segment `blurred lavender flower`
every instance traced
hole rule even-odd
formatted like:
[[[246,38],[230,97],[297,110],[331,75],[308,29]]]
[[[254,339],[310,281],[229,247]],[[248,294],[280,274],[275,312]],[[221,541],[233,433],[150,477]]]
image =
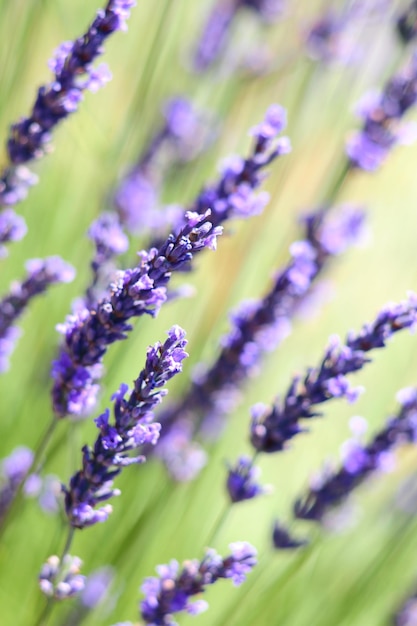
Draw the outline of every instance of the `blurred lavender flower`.
[[[359,333],[349,332],[344,346],[337,336],[333,336],[318,367],[309,368],[304,376],[296,376],[292,381],[284,398],[270,408],[260,403],[252,407],[251,441],[256,450],[271,453],[283,450],[289,440],[304,430],[299,423],[300,419],[310,419],[321,415],[315,407],[334,398],[343,397],[352,402],[356,400],[361,389],[351,387],[347,379],[346,375],[362,368],[371,359],[366,355],[370,350],[385,347],[387,341],[394,333],[407,328],[414,329],[417,322],[417,295],[410,293],[407,301],[397,304],[387,304],[372,323],[365,324]]]
[[[135,0],[109,0],[105,8],[98,11],[95,19],[85,34],[73,42],[64,42],[57,50],[49,65],[54,74],[53,81],[40,87],[31,114],[13,125],[7,145],[8,155],[10,166],[3,171],[0,180],[0,205],[14,204],[25,197],[27,188],[32,183],[26,174],[22,177],[20,173],[26,171],[14,167],[40,157],[48,150],[47,144],[50,142],[52,129],[67,116],[76,111],[84,90],[95,91],[111,78],[106,66],[102,65],[96,68],[91,65],[96,58],[103,53],[103,43],[113,32],[126,29],[126,20],[129,16],[130,10],[135,4]]]
[[[233,217],[248,217],[257,213],[263,206],[265,198],[256,197],[254,191],[260,184],[263,178],[261,170],[278,156],[289,151],[288,138],[275,139],[285,126],[286,116],[283,108],[275,104],[268,109],[264,122],[253,130],[255,141],[252,153],[247,159],[236,159],[233,165],[224,170],[219,182],[201,193],[193,206],[194,211],[188,211],[182,219],[176,235],[171,234],[159,248],[141,252],[141,262],[139,266],[119,273],[118,279],[111,287],[109,295],[92,309],[85,309],[70,317],[58,329],[66,336],[59,357],[53,364],[52,375],[54,382],[52,393],[54,412],[61,417],[72,413],[83,414],[93,406],[98,388],[93,382],[99,375],[98,368],[109,344],[125,338],[132,327],[127,323],[131,318],[147,314],[155,316],[167,298],[167,286],[173,272],[188,267],[194,255],[206,247],[215,249],[216,238],[223,232],[219,224]]]
[[[86,577],[80,574],[82,563],[81,559],[75,556],[71,556],[67,554],[64,558],[61,566],[60,559],[56,556],[51,556],[42,567],[39,576],[39,586],[41,590],[46,596],[59,600],[67,599],[76,596],[84,589]]]
[[[71,525],[77,528],[83,528],[106,520],[113,509],[109,504],[95,510],[96,505],[120,493],[112,487],[114,478],[121,472],[122,468],[134,463],[142,463],[146,460],[144,456],[129,457],[130,451],[140,448],[144,444],[154,445],[158,440],[160,425],[153,422],[153,410],[166,394],[167,390],[161,388],[182,369],[181,361],[188,356],[184,349],[186,343],[184,331],[175,325],[168,332],[168,338],[163,345],[158,343],[148,349],[145,366],[136,380],[129,398],[125,399],[128,388],[124,383],[112,397],[114,401],[114,424],[109,423],[110,414],[108,409],[94,421],[100,431],[93,448],[83,446],[83,469],[72,476],[68,488],[64,486],[66,514]]]
[[[244,303],[232,317],[232,330],[222,341],[222,349],[211,367],[203,369],[195,377],[191,388],[181,401],[163,411],[158,417],[162,426],[161,441],[154,454],[162,458],[173,476],[178,477],[182,457],[188,458],[184,447],[179,447],[177,429],[171,434],[171,428],[179,421],[184,425],[186,420],[190,420],[189,433],[194,436],[197,432],[207,437],[219,436],[226,417],[235,407],[240,397],[239,389],[249,376],[256,372],[263,352],[274,349],[290,333],[290,320],[315,280],[321,273],[331,256],[341,254],[349,245],[357,240],[363,224],[364,214],[360,210],[346,206],[333,216],[329,216],[322,210],[302,218],[307,233],[305,240],[296,242],[290,247],[291,259],[285,268],[278,273],[269,292],[259,301]],[[182,446],[193,445],[183,437]],[[188,470],[184,475],[193,476]]]
[[[33,453],[28,447],[20,446],[15,449],[11,454],[2,461],[1,466],[0,501],[0,521],[3,519],[20,486],[25,479],[29,470],[32,465],[34,457]]]
[[[362,130],[352,134],[347,143],[346,150],[351,168],[358,168],[369,171],[374,171],[379,168],[393,147],[400,142],[406,144],[415,139],[415,133],[409,125],[401,124],[402,118],[409,109],[414,106],[417,100],[417,54],[415,54],[407,68],[390,79],[381,94],[371,93],[364,98],[359,107],[359,115],[365,120]]]
[[[0,372],[7,370],[9,365],[9,358],[14,346],[14,342],[20,334],[14,325],[16,321],[22,314],[34,297],[46,291],[49,286],[56,283],[65,283],[73,280],[75,273],[74,268],[57,256],[41,259],[32,259],[25,264],[28,274],[27,278],[22,282],[16,282],[12,284],[9,294],[0,301]]]
[[[328,510],[344,501],[354,489],[364,482],[371,474],[389,469],[392,464],[391,451],[399,445],[407,443],[415,443],[417,439],[417,389],[408,388],[399,392],[398,397],[401,407],[396,416],[389,419],[383,429],[377,433],[368,445],[363,445],[356,439],[351,439],[344,447],[344,459],[340,469],[333,471],[327,471],[322,480],[311,486],[308,492],[304,497],[297,500],[294,506],[294,513],[297,518],[309,520],[321,521]]]
[[[24,219],[16,214],[12,209],[7,209],[0,213],[0,258],[7,256],[7,250],[4,244],[5,244],[11,241],[18,241],[24,237],[27,231],[27,227]]]
[[[272,539],[273,545],[275,549],[282,550],[293,550],[307,545],[308,541],[304,539],[298,539],[292,536],[288,530],[281,524],[277,521],[275,521],[272,534]]]
[[[14,323],[22,314],[34,297],[46,291],[50,284],[71,282],[75,274],[74,268],[59,257],[55,256],[44,259],[32,259],[25,264],[29,276],[21,283],[16,282],[11,285],[10,293],[0,301],[0,372],[6,371],[9,366],[9,357],[20,334]]]
[[[83,606],[89,609],[93,609],[104,600],[107,595],[114,578],[114,572],[112,568],[108,567],[104,567],[95,571],[86,578],[85,585],[80,597],[80,600]]]
[[[205,556],[200,563],[196,560],[186,561],[180,570],[178,562],[174,560],[167,565],[157,566],[158,577],[147,578],[142,586],[142,590],[146,597],[141,603],[141,615],[146,624],[154,626],[162,625],[167,626],[176,626],[171,614],[185,611],[193,616],[200,613],[208,608],[207,602],[199,600],[190,603],[190,598],[205,591],[206,586],[214,583],[219,579],[231,579],[234,585],[241,585],[245,580],[246,576],[256,564],[256,550],[249,543],[243,542],[230,543],[231,554],[223,559],[213,549],[208,549]]]
[[[260,474],[260,469],[253,465],[253,461],[248,456],[241,456],[237,461],[235,466],[229,466],[227,481],[226,486],[231,502],[235,503],[254,498],[260,495],[272,492],[270,486],[261,486],[257,481]]]
[[[283,0],[218,0],[211,11],[205,24],[193,57],[193,64],[195,71],[204,72],[217,61],[223,52],[227,44],[232,26],[238,13],[245,8],[249,9],[256,13],[259,17],[267,22],[272,21],[281,15],[284,4]]]
[[[397,32],[400,38],[405,45],[409,43],[416,38],[417,34],[417,0],[412,0],[408,7],[402,12],[398,18],[397,23]]]

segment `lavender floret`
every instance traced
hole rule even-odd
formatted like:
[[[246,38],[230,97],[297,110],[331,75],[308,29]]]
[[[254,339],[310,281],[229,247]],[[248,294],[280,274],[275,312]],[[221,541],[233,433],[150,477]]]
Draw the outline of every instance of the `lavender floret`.
[[[22,282],[16,282],[12,284],[9,294],[0,301],[0,372],[8,369],[10,355],[13,350],[14,344],[21,333],[14,325],[34,297],[45,292],[50,285],[57,283],[69,282],[73,280],[75,273],[74,269],[59,257],[55,256],[44,259],[32,259],[25,264],[28,274],[27,278]]]
[[[408,110],[416,104],[417,98],[417,55],[414,55],[407,68],[389,80],[381,94],[370,94],[361,103],[359,113],[364,121],[362,130],[354,133],[348,141],[346,149],[351,168],[357,168],[373,172],[379,168],[393,147],[399,143],[410,143],[410,133],[407,127],[400,122]]]
[[[393,449],[405,443],[415,443],[417,439],[417,390],[410,388],[400,392],[398,398],[402,405],[396,416],[389,419],[383,429],[376,434],[369,444],[365,445],[356,440],[350,440],[344,447],[344,460],[340,469],[333,471],[327,471],[325,477],[316,485],[312,485],[305,496],[297,500],[294,506],[294,513],[297,518],[318,521],[322,521],[325,514],[331,509],[341,503],[372,474],[386,469],[388,457]]]
[[[350,386],[346,375],[362,368],[370,359],[367,353],[374,349],[382,348],[394,333],[407,328],[414,330],[417,320],[417,296],[411,293],[406,301],[399,304],[387,304],[372,323],[364,325],[359,333],[349,332],[344,346],[336,336],[332,337],[323,358],[317,367],[309,368],[304,376],[296,376],[292,381],[284,398],[271,407],[260,404],[254,406],[252,410],[251,441],[256,450],[271,453],[283,450],[289,440],[305,430],[299,423],[301,419],[310,419],[321,415],[316,406],[338,397],[344,397],[350,402],[355,401],[360,391]]]
[[[34,457],[33,452],[27,447],[22,446],[17,448],[7,457],[2,461],[1,468],[2,477],[0,489],[0,521],[4,517],[20,486],[25,479],[32,464]]]
[[[173,619],[173,614],[185,611],[193,616],[209,608],[205,601],[189,602],[192,597],[205,591],[206,587],[220,579],[231,579],[234,585],[238,586],[244,582],[247,575],[256,564],[256,550],[247,542],[236,542],[229,545],[231,552],[230,556],[223,558],[212,549],[208,549],[205,556],[201,562],[197,560],[186,561],[180,570],[178,562],[174,560],[167,565],[161,565],[157,567],[158,577],[151,577],[146,579],[141,588],[146,597],[141,603],[141,615],[146,624],[154,626],[175,626],[176,622]]]
[[[63,487],[65,495],[65,511],[72,527],[83,528],[106,520],[113,509],[108,505],[94,507],[120,493],[112,487],[115,477],[121,472],[122,468],[135,463],[142,463],[147,459],[142,455],[130,457],[130,451],[135,450],[146,444],[155,445],[159,436],[160,425],[153,422],[153,411],[168,391],[162,387],[174,376],[181,371],[182,361],[187,355],[184,349],[186,343],[184,331],[175,325],[168,332],[168,338],[163,345],[158,343],[148,349],[145,366],[134,384],[134,388],[126,400],[128,388],[124,383],[112,397],[114,401],[113,413],[114,419],[110,422],[110,413],[108,409],[94,421],[100,431],[93,448],[83,446],[83,468],[71,477],[69,487]]]

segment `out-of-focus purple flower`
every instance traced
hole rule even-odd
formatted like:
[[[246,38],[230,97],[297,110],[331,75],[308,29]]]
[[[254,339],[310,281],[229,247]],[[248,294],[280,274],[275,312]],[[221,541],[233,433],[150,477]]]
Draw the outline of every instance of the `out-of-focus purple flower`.
[[[299,424],[301,419],[310,419],[321,415],[316,406],[337,397],[344,397],[351,401],[355,400],[359,390],[351,387],[347,380],[346,375],[362,368],[370,359],[367,353],[374,349],[385,347],[387,341],[394,333],[407,328],[413,330],[417,322],[417,296],[411,293],[406,301],[399,304],[389,304],[384,307],[373,322],[365,325],[359,333],[349,332],[344,346],[338,337],[332,337],[323,357],[318,366],[308,369],[305,375],[294,377],[284,398],[271,407],[257,405],[252,409],[251,441],[256,450],[271,453],[283,450],[290,439],[306,429]]]
[[[393,617],[392,624],[395,626],[417,626],[417,593],[416,591],[411,595],[410,595],[404,600],[394,616]]]
[[[262,486],[257,482],[260,472],[258,467],[253,466],[253,462],[249,457],[241,456],[237,461],[235,466],[229,466],[229,468],[226,486],[231,502],[235,503],[254,498],[270,491],[269,487]]]
[[[218,60],[226,47],[230,34],[231,29],[238,13],[245,8],[251,10],[266,22],[270,22],[281,15],[284,5],[283,0],[225,0],[218,0],[212,9],[203,28],[203,31],[199,39],[193,58],[193,65],[196,72],[204,72]]]
[[[141,589],[145,596],[140,605],[142,618],[146,624],[170,626],[174,626],[173,614],[184,611],[192,615],[200,613],[208,608],[207,602],[200,601],[189,602],[192,597],[205,591],[206,587],[220,579],[231,579],[234,585],[241,585],[245,580],[247,575],[256,564],[256,550],[247,542],[237,542],[229,545],[232,554],[223,558],[212,549],[208,549],[202,561],[194,560],[186,561],[181,569],[177,561],[173,560],[167,565],[161,565],[157,567],[158,577],[152,577],[145,579]]]
[[[105,598],[114,579],[114,572],[112,568],[108,567],[104,567],[95,571],[86,578],[85,585],[80,597],[81,604],[89,609],[94,608]]]
[[[294,506],[294,513],[297,518],[310,520],[321,521],[327,512],[347,499],[351,492],[368,478],[372,474],[390,469],[391,462],[387,463],[392,450],[402,444],[417,442],[417,390],[410,388],[398,397],[402,399],[402,405],[396,416],[389,419],[383,429],[376,434],[369,444],[365,445],[354,439],[349,440],[343,447],[343,458],[341,467],[333,471],[327,471],[324,479],[317,484],[311,485],[309,491],[304,497],[297,500]]]
[[[306,546],[308,543],[308,541],[304,539],[298,539],[292,536],[286,527],[285,527],[277,521],[275,521],[272,534],[272,539],[273,545],[275,549],[282,550],[291,550]]]
[[[121,472],[122,468],[135,463],[142,463],[146,460],[144,456],[130,456],[130,451],[135,450],[146,444],[155,445],[159,436],[160,424],[153,422],[153,410],[166,394],[165,383],[182,370],[182,360],[188,356],[184,349],[186,343],[184,331],[175,325],[168,332],[168,338],[163,345],[158,343],[148,349],[145,366],[136,380],[129,398],[125,399],[128,389],[127,385],[121,385],[120,390],[112,396],[114,420],[110,423],[110,413],[108,409],[94,421],[100,431],[93,448],[83,446],[83,468],[71,477],[69,487],[64,487],[66,513],[71,525],[77,528],[83,528],[106,520],[113,509],[108,504],[97,509],[93,508],[121,492],[112,488],[114,478]]]
[[[82,563],[81,559],[75,556],[71,556],[67,554],[64,558],[61,566],[59,556],[51,556],[42,567],[39,576],[39,586],[42,592],[47,596],[56,600],[64,600],[76,596],[84,589],[86,577],[80,574]]]
[[[409,143],[409,132],[405,132],[405,126],[401,122],[404,115],[417,102],[417,55],[414,55],[408,66],[400,73],[390,79],[381,94],[374,93],[367,95],[360,105],[359,112],[364,121],[362,130],[355,133],[348,139],[346,150],[351,168],[358,168],[369,171],[374,171],[379,168],[393,147],[399,143]]]
[[[0,372],[8,369],[10,355],[13,350],[14,342],[20,334],[15,328],[14,324],[28,306],[34,297],[44,292],[51,284],[69,282],[73,280],[75,273],[74,269],[59,257],[55,256],[44,259],[33,259],[25,263],[28,275],[24,281],[12,283],[9,294],[0,301]]]
[[[7,256],[7,249],[5,244],[11,241],[18,241],[24,237],[27,231],[27,227],[24,219],[16,214],[12,209],[7,209],[0,213],[0,258]]]
[[[158,444],[154,449],[155,456],[163,461],[173,479],[179,482],[187,482],[193,480],[200,472],[207,462],[207,454],[197,442],[192,441],[193,431],[192,423],[188,420],[180,420],[174,423],[170,429],[168,437],[159,438]]]
[[[215,362],[196,376],[190,390],[181,401],[162,412],[158,417],[162,425],[161,441],[155,453],[162,458],[167,453],[166,464],[170,472],[173,465],[172,451],[176,444],[170,445],[171,428],[179,419],[183,425],[187,418],[190,422],[189,431],[191,435],[198,433],[207,438],[220,435],[227,414],[233,411],[240,397],[239,390],[245,380],[256,372],[263,352],[274,349],[290,332],[290,321],[300,303],[324,268],[330,257],[341,253],[351,244],[357,240],[364,220],[364,212],[346,205],[333,215],[319,211],[303,218],[303,223],[306,230],[306,238],[291,245],[291,258],[287,266],[277,274],[269,292],[259,301],[243,303],[232,317],[232,330],[221,340],[221,350]],[[177,454],[175,468],[177,475],[180,459]],[[336,384],[341,386],[342,380],[333,381],[334,393]],[[184,453],[185,441],[182,443],[182,454],[187,458]],[[266,136],[269,132],[267,128],[262,131]],[[175,430],[173,434],[174,441],[177,435]]]
[[[405,44],[407,44],[417,37],[417,0],[412,0],[409,5],[400,15],[397,20],[397,32],[401,40]]]

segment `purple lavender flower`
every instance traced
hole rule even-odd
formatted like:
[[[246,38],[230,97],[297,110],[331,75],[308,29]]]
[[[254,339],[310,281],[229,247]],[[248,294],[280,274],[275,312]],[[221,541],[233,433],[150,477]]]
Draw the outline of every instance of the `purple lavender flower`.
[[[20,486],[26,477],[34,458],[33,452],[27,447],[22,446],[16,448],[11,454],[2,461],[1,468],[2,479],[0,489],[0,520],[2,520],[17,492]]]
[[[417,390],[410,388],[400,392],[398,398],[401,403],[401,407],[396,416],[389,419],[383,429],[376,434],[369,444],[365,445],[356,440],[350,440],[344,447],[344,457],[342,467],[334,471],[327,471],[324,479],[311,486],[308,492],[304,497],[297,500],[294,506],[294,513],[297,518],[310,520],[321,521],[328,511],[345,500],[355,488],[362,484],[370,475],[379,471],[385,471],[387,467],[387,460],[392,450],[402,444],[417,442]]]
[[[26,223],[23,218],[15,214],[15,212],[11,209],[7,209],[0,213],[0,257],[7,256],[7,250],[4,244],[5,244],[11,241],[17,241],[23,238],[27,231]]]
[[[25,264],[28,274],[27,278],[22,282],[13,283],[9,294],[0,301],[0,372],[8,369],[10,355],[13,350],[14,344],[20,333],[13,324],[22,314],[34,297],[44,292],[51,284],[72,281],[75,273],[73,268],[59,257],[55,256],[44,259],[32,259]]]
[[[273,545],[275,549],[282,550],[291,550],[306,546],[308,543],[308,541],[303,539],[298,539],[292,536],[286,527],[285,527],[277,521],[275,521],[272,534],[272,539]]]
[[[105,567],[97,570],[87,577],[84,589],[82,592],[80,599],[83,606],[89,609],[95,608],[106,596],[114,578],[114,571],[109,567]]]
[[[241,585],[245,580],[247,575],[256,564],[256,549],[246,542],[238,542],[230,544],[231,555],[223,559],[212,549],[207,550],[206,554],[202,561],[194,560],[185,562],[181,570],[177,561],[173,560],[167,565],[157,566],[158,577],[147,578],[142,586],[142,590],[146,597],[141,603],[141,615],[146,624],[154,626],[174,626],[173,614],[184,611],[192,615],[200,613],[208,608],[207,603],[199,600],[190,603],[190,598],[205,591],[206,587],[220,579],[231,579],[234,585]]]
[[[41,591],[47,596],[59,600],[67,599],[76,596],[84,589],[85,583],[85,577],[79,573],[83,562],[77,556],[71,556],[67,554],[64,558],[61,566],[60,559],[56,556],[51,556],[42,567],[39,576],[39,584]]]
[[[406,598],[403,602],[401,606],[397,611],[393,618],[392,623],[395,626],[416,626],[417,622],[417,592],[415,592]]]
[[[271,453],[283,450],[289,440],[304,430],[298,422],[302,419],[310,419],[321,415],[316,406],[337,397],[344,397],[350,402],[355,401],[360,390],[351,387],[347,379],[346,375],[362,368],[371,359],[367,355],[371,350],[384,347],[387,341],[394,333],[407,328],[414,329],[417,321],[417,295],[410,294],[408,300],[399,304],[387,304],[372,323],[365,324],[359,333],[349,332],[344,346],[337,336],[333,336],[318,367],[309,368],[304,376],[296,376],[292,381],[284,398],[271,407],[260,404],[254,406],[252,410],[251,441],[256,450]]]
[[[187,211],[176,235],[170,234],[162,246],[141,253],[141,262],[138,267],[121,272],[117,281],[112,285],[109,296],[105,298],[93,309],[85,309],[70,317],[59,328],[65,337],[60,355],[53,365],[52,374],[54,381],[52,393],[54,412],[61,417],[74,412],[81,414],[93,404],[97,389],[93,382],[97,368],[109,345],[126,337],[132,326],[128,322],[131,318],[147,314],[155,316],[167,298],[167,286],[173,272],[188,267],[194,255],[206,247],[215,249],[216,239],[222,232],[221,223],[233,217],[248,217],[259,211],[260,204],[253,191],[262,181],[261,170],[279,155],[288,152],[289,144],[286,138],[276,139],[276,135],[282,131],[286,122],[284,108],[274,104],[268,111],[265,122],[254,129],[255,143],[251,156],[245,160],[239,159],[225,169],[218,184],[203,191],[194,204],[194,211]],[[75,388],[82,390],[82,398],[78,397]],[[87,387],[91,392],[86,395],[84,391]]]
[[[273,349],[288,335],[291,319],[300,303],[323,270],[330,257],[341,253],[357,239],[364,219],[364,212],[344,206],[338,215],[328,216],[322,210],[303,218],[306,231],[306,239],[295,243],[290,247],[291,259],[285,268],[278,273],[269,292],[260,301],[244,303],[232,317],[233,328],[222,341],[222,349],[212,366],[196,376],[190,389],[181,402],[169,407],[158,416],[163,428],[160,445],[154,452],[162,458],[173,475],[177,476],[181,457],[188,458],[185,449],[190,442],[183,438],[181,449],[176,444],[178,440],[176,429],[171,435],[171,428],[180,420],[182,424],[188,419],[191,423],[189,429],[191,435],[199,431],[206,436],[219,435],[226,416],[232,412],[240,398],[239,389],[249,376],[255,374],[263,351]],[[176,443],[171,442],[171,436]]]
[[[397,32],[401,40],[405,44],[411,43],[410,42],[417,37],[417,0],[413,0],[409,5],[397,19]]]
[[[186,343],[184,331],[175,325],[168,332],[168,338],[163,345],[158,343],[148,349],[145,366],[136,381],[128,399],[124,399],[129,388],[125,384],[121,385],[120,390],[113,395],[114,405],[114,422],[110,423],[110,414],[108,409],[94,421],[100,432],[92,449],[87,446],[83,448],[83,468],[72,477],[68,488],[64,487],[66,513],[71,525],[77,528],[83,528],[106,520],[111,512],[111,505],[106,505],[96,510],[95,506],[120,493],[112,487],[114,478],[121,472],[122,468],[134,463],[144,463],[145,457],[141,455],[133,457],[128,454],[146,444],[154,445],[158,440],[160,425],[153,422],[153,410],[166,394],[168,390],[162,389],[171,378],[181,371],[181,361],[188,356],[184,349]]]
[[[40,87],[31,114],[13,125],[7,145],[8,155],[11,166],[4,171],[0,180],[0,205],[13,204],[25,197],[28,181],[21,177],[16,166],[40,157],[47,151],[52,129],[67,116],[76,111],[84,90],[89,89],[94,92],[111,77],[106,66],[93,67],[92,63],[102,53],[105,40],[115,31],[126,30],[126,20],[129,16],[130,8],[135,5],[135,0],[109,0],[105,8],[98,11],[95,19],[85,34],[73,42],[65,42],[59,47],[49,65],[54,74],[53,81]]]
[[[417,55],[414,55],[407,68],[389,80],[381,94],[369,94],[360,105],[359,112],[364,121],[362,130],[353,134],[347,142],[346,150],[351,168],[358,168],[369,171],[374,171],[379,168],[393,147],[399,143],[410,143],[410,128],[401,123],[402,118],[409,109],[414,106],[417,100]]]
[[[259,485],[257,481],[260,473],[259,468],[253,466],[253,462],[249,457],[241,456],[238,460],[235,466],[229,466],[227,481],[226,486],[231,502],[235,503],[254,498],[262,494],[269,492],[269,488]]]

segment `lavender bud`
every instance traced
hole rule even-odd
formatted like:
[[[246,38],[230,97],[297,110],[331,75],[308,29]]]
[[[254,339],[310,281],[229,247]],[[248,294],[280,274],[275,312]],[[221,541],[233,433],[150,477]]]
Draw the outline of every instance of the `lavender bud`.
[[[285,527],[276,520],[274,524],[272,536],[273,545],[276,549],[281,550],[290,550],[297,549],[304,546],[308,545],[308,540],[294,538]]]
[[[230,544],[231,555],[223,559],[213,550],[209,549],[201,562],[196,560],[186,561],[180,570],[178,562],[173,560],[170,564],[157,567],[158,577],[147,578],[141,587],[146,598],[141,602],[141,615],[146,624],[162,624],[166,626],[175,625],[172,614],[185,611],[191,615],[195,615],[207,609],[207,604],[202,601],[189,602],[191,597],[203,592],[207,586],[222,578],[230,578],[234,585],[241,585],[245,580],[246,576],[256,564],[256,549],[244,541]]]
[[[85,577],[79,573],[83,562],[78,557],[66,555],[61,566],[60,559],[56,556],[51,556],[42,567],[39,576],[39,584],[41,591],[47,596],[59,600],[64,600],[76,596],[84,589],[85,583]]]
[[[243,456],[238,459],[235,466],[229,466],[228,476],[226,486],[231,502],[235,503],[254,498],[262,494],[270,492],[270,488],[259,485],[257,481],[260,473],[259,468],[253,466],[252,460],[249,457]]]

